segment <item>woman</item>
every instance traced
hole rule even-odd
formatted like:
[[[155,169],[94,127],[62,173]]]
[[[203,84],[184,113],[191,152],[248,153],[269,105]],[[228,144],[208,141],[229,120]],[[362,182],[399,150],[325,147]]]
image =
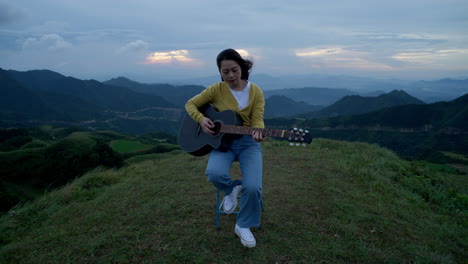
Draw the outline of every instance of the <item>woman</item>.
[[[260,226],[262,182],[262,152],[259,142],[263,141],[264,137],[261,132],[253,132],[253,135],[246,135],[234,138],[224,150],[213,150],[210,154],[206,171],[207,178],[216,187],[226,193],[223,203],[224,211],[229,214],[233,212],[237,205],[237,196],[241,190],[240,209],[234,230],[239,237],[243,245],[249,247],[255,247],[256,241],[249,228]],[[188,113],[194,120],[198,122],[205,133],[213,134],[214,122],[203,115],[198,109],[208,103],[213,104],[219,111],[232,110],[239,114],[243,121],[243,125],[258,128],[264,128],[263,116],[265,103],[263,93],[259,87],[248,81],[250,70],[253,64],[251,61],[243,59],[238,52],[232,49],[226,49],[217,56],[217,65],[221,76],[222,82],[214,84],[189,100],[185,106]],[[231,165],[235,160],[239,161],[242,174],[242,181],[237,180],[233,181],[229,173]]]

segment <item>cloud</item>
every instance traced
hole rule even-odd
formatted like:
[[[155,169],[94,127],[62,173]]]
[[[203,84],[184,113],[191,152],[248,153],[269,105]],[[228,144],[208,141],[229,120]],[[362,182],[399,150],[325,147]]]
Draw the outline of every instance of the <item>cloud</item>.
[[[147,56],[145,61],[144,64],[171,64],[175,63],[190,66],[194,66],[204,64],[200,61],[198,61],[190,57],[190,52],[187,50],[172,50],[174,51],[160,52],[153,52]]]
[[[427,34],[419,33],[400,33],[402,34],[394,33],[358,33],[357,36],[359,37],[363,37],[372,40],[407,40],[414,41],[427,40],[431,40],[438,39],[433,36]]]
[[[392,56],[393,59],[415,65],[424,66],[435,67],[454,68],[458,68],[467,70],[466,61],[468,61],[468,49],[446,49],[438,50],[428,49],[424,50],[422,49],[420,50],[410,50],[403,52],[398,53]]]
[[[70,47],[73,45],[70,43],[65,41],[60,35],[56,34],[47,34],[37,38],[31,37],[26,39],[23,43],[23,49],[26,50],[34,49],[39,50],[47,49],[48,50],[62,50]]]
[[[387,71],[395,70],[395,68],[382,62],[373,61],[370,59],[371,53],[346,49],[345,47],[331,47],[329,48],[311,48],[296,50],[295,55],[308,63],[309,67],[317,69],[320,68],[338,68],[358,70]]]
[[[249,52],[247,50],[243,49],[237,49],[236,51],[243,57],[247,57],[249,56]]]
[[[392,71],[397,69],[389,65],[383,63],[370,61],[370,60],[358,57],[353,57],[349,58],[329,58],[324,60],[328,68],[345,68],[357,70],[383,71]]]
[[[144,51],[148,50],[149,45],[150,44],[146,42],[141,40],[137,40],[128,43],[125,45],[117,49],[118,54],[119,53],[123,53],[140,51]]]
[[[337,73],[397,77],[404,73],[410,76],[412,67],[422,73],[425,67],[435,72],[440,65],[440,71],[466,64],[468,54],[456,50],[467,50],[466,13],[468,1],[456,0],[442,1],[438,0],[390,1],[380,2],[365,0],[358,6],[352,1],[323,1],[315,3],[305,0],[292,1],[286,5],[280,1],[259,0],[255,1],[239,0],[235,9],[227,9],[220,13],[218,2],[214,0],[198,1],[181,0],[175,1],[94,1],[86,0],[78,2],[69,0],[13,1],[0,1],[0,59],[4,66],[17,69],[45,68],[62,64],[69,74],[77,74],[94,76],[130,73],[135,75],[145,73],[151,78],[157,75],[192,76],[205,76],[216,72],[215,61],[216,55],[225,48],[236,48],[244,58],[254,58],[254,72],[277,75],[318,73],[323,74],[333,74]],[[19,11],[23,14],[20,24],[15,24]],[[236,26],[232,27],[231,15],[237,16]]]
[[[316,48],[304,50],[299,50],[294,54],[299,57],[304,57],[325,56],[338,54],[343,53],[343,49],[339,47],[335,48],[334,48],[316,49]]]

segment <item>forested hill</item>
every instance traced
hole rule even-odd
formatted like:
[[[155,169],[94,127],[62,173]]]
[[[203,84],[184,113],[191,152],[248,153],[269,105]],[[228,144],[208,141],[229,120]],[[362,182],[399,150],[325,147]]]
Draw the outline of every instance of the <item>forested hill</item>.
[[[278,117],[292,116],[296,116],[302,113],[307,112],[319,110],[323,108],[323,106],[311,105],[302,101],[298,102],[288,97],[281,95],[272,95],[265,100],[265,118]]]
[[[111,129],[126,133],[137,134],[159,131],[173,132],[177,130],[178,123],[183,110],[177,107],[172,103],[159,96],[136,92],[128,88],[104,84],[94,80],[82,80],[64,76],[58,73],[46,70],[36,70],[24,72],[0,69],[0,91],[2,95],[0,99],[0,127],[4,128],[13,127],[32,127],[50,123],[65,126],[78,125],[91,130],[100,129]]]
[[[144,108],[153,106],[166,107],[172,107],[174,105],[160,97],[154,96],[150,96],[135,92],[127,88],[110,86],[94,80],[82,80],[71,77],[66,77],[57,73],[45,70],[37,70],[22,72],[18,71],[8,70],[6,73],[19,82],[25,88],[35,92],[50,92],[70,96],[77,97],[88,102],[99,106],[105,109],[116,111],[133,111]]]
[[[5,70],[0,69],[0,120],[8,120],[23,121],[31,118],[45,121],[48,118],[56,119],[65,118],[64,114],[57,111],[37,94],[24,87],[17,81],[10,76]]]
[[[124,77],[119,77],[103,82],[106,84],[108,84],[121,87],[125,87],[137,92],[141,93],[154,95],[163,97],[163,98],[179,107],[184,107],[187,100],[199,93],[206,88],[198,85],[191,85],[175,86],[168,84],[144,84],[128,79]]]
[[[286,129],[293,127],[308,129],[313,137],[319,137],[349,141],[356,141],[374,143],[397,152],[400,156],[410,159],[421,159],[439,162],[446,159],[444,152],[453,152],[468,156],[468,94],[449,102],[443,102],[428,104],[414,104],[390,107],[372,112],[363,114],[312,119],[286,118],[269,118],[264,120],[267,127]]]
[[[388,107],[412,104],[424,104],[424,102],[408,94],[402,90],[394,90],[394,91],[374,97],[366,97],[358,95],[349,95],[344,97],[333,104],[318,111],[299,114],[296,117],[309,118],[315,118],[333,116],[358,114],[367,113]]]
[[[468,131],[468,94],[449,102],[441,102],[429,104],[414,104],[390,107],[364,114],[349,116],[342,116],[325,119],[310,119],[304,123],[309,127],[321,127],[325,126],[332,127],[357,127],[374,128],[376,127],[392,129],[398,129],[421,130],[433,131],[454,129],[454,132],[464,132]],[[324,120],[326,124],[322,123]]]

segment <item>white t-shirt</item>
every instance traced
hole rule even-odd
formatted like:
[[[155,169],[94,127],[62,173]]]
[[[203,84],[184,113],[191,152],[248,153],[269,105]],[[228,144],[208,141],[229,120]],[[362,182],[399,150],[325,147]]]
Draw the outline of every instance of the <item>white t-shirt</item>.
[[[239,91],[236,91],[232,89],[229,87],[230,90],[236,100],[237,100],[238,104],[238,109],[240,110],[247,106],[249,103],[249,97],[250,85],[250,81],[249,83],[248,81],[246,86],[243,90]]]

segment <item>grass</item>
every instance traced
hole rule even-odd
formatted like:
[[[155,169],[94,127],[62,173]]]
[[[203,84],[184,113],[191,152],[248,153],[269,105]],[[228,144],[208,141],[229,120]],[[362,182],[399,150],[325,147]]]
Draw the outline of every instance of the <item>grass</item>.
[[[119,170],[94,170],[61,189],[51,192],[39,199],[15,210],[0,218],[0,263],[267,263],[467,263],[467,228],[466,205],[439,201],[445,199],[464,199],[449,196],[449,192],[467,196],[463,186],[448,186],[444,179],[452,175],[400,159],[394,153],[374,145],[317,139],[308,147],[290,147],[284,142],[270,141],[263,143],[264,161],[264,174],[262,228],[253,230],[257,240],[257,247],[249,249],[242,246],[233,231],[235,216],[222,216],[220,229],[215,229],[215,190],[204,176],[207,157],[195,157],[179,152],[154,155],[133,162]],[[239,178],[239,169],[236,163],[231,174]]]
[[[455,159],[459,159],[464,161],[468,161],[468,157],[467,157],[463,155],[450,152],[441,152],[445,155]]]
[[[148,145],[142,144],[140,142],[128,140],[115,140],[111,142],[111,145],[112,149],[116,151],[121,153],[125,153],[143,150],[146,149],[153,147],[152,145]]]

